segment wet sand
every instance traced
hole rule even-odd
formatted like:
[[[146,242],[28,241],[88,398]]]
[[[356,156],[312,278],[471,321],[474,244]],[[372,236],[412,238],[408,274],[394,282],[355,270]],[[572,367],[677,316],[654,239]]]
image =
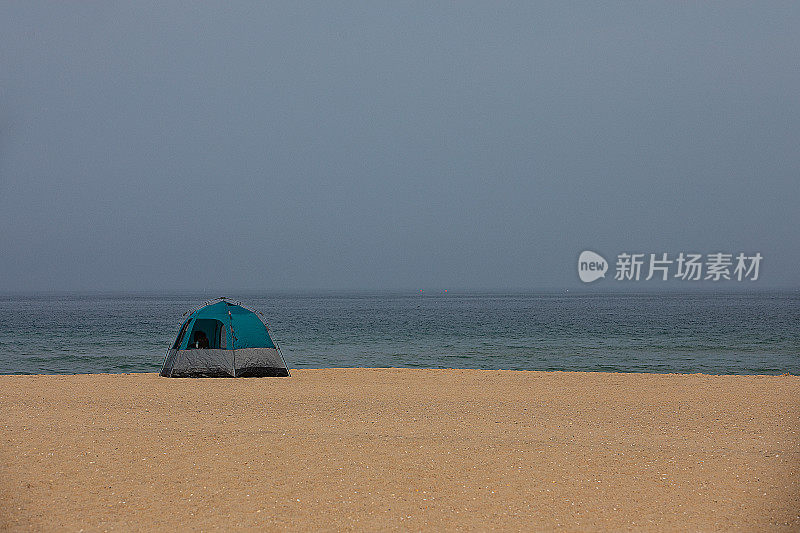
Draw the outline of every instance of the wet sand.
[[[395,369],[293,370],[291,378],[211,379],[171,379],[150,375],[0,376],[0,530],[228,530],[246,529],[335,530],[418,529],[590,530],[595,529],[800,531],[800,376],[729,376]]]

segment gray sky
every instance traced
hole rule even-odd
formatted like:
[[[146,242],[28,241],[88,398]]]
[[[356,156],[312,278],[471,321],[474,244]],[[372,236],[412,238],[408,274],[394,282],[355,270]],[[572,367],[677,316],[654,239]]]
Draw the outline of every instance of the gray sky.
[[[575,262],[582,249],[596,250],[612,260],[618,252],[762,252],[761,287],[800,287],[800,3],[623,3],[610,7],[586,3],[306,3],[210,5],[203,3],[71,3],[3,2],[0,15],[0,290],[133,290],[373,288],[579,288]]]

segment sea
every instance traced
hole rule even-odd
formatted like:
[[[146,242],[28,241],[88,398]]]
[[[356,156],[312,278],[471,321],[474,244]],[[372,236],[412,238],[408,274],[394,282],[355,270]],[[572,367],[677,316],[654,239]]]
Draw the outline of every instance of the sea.
[[[0,374],[54,374],[158,372],[167,349],[175,339],[184,313],[217,296],[228,296],[262,312],[290,368],[367,367],[454,368],[573,371],[734,374],[800,374],[800,291],[737,293],[619,293],[414,291],[206,294],[0,294]]]

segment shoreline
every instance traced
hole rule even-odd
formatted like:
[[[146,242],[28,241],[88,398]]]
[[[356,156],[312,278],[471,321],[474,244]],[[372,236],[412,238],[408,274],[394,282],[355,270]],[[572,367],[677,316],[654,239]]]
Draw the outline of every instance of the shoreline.
[[[291,378],[160,378],[156,373],[0,375],[0,457],[0,530],[156,529],[488,529],[700,529],[797,530],[800,526],[800,376],[397,368],[291,369]]]
[[[432,371],[464,371],[487,372],[506,372],[552,374],[591,374],[624,375],[662,375],[685,376],[702,376],[715,377],[719,376],[758,377],[800,377],[800,374],[795,374],[791,372],[771,373],[716,373],[694,372],[659,372],[637,371],[585,370],[535,370],[506,369],[502,368],[490,369],[447,367],[353,367],[311,367],[289,368],[290,373],[297,371],[333,371],[346,370],[350,371],[369,370]],[[159,371],[155,370],[151,372],[135,372],[61,373],[0,373],[0,378],[15,376],[39,377],[74,376],[138,376],[159,375]],[[171,377],[167,379],[265,379],[261,377],[241,377],[233,378],[219,377],[205,378],[199,377],[183,378]]]

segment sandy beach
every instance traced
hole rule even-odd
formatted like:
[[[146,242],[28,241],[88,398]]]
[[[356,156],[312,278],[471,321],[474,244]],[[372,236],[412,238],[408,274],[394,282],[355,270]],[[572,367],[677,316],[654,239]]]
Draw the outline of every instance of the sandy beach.
[[[213,379],[169,379],[150,374],[46,376],[0,376],[0,529],[16,531],[313,529],[334,530],[416,529],[590,530],[594,529],[800,531],[800,376],[732,376],[393,369],[293,370],[291,378]]]

